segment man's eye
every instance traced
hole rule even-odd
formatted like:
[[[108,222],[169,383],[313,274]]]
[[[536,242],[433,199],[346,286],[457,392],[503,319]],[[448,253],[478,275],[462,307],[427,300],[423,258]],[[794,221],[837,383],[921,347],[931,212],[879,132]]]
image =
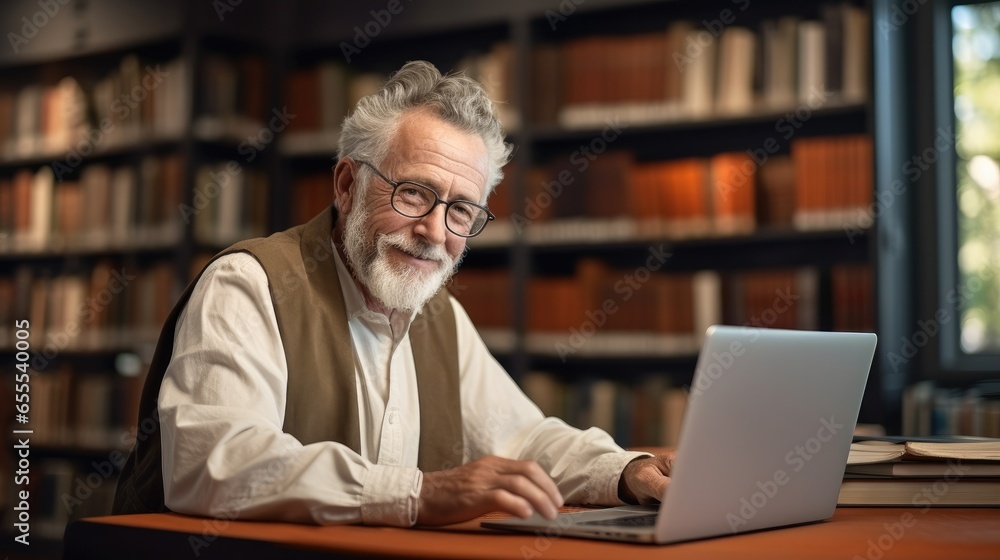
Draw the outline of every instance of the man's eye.
[[[426,201],[428,198],[428,194],[421,189],[414,187],[405,186],[400,189],[401,195],[412,201]]]
[[[453,208],[453,213],[464,220],[471,219],[472,214],[471,210],[463,205],[454,205]]]

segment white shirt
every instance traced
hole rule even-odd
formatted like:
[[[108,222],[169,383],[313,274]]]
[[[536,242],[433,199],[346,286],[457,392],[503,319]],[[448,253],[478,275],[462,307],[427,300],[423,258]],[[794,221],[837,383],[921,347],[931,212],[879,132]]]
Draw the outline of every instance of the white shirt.
[[[366,309],[360,291],[335,251],[355,355],[361,438],[361,454],[333,440],[304,445],[281,429],[286,405],[287,365],[264,270],[252,256],[240,252],[217,259],[202,275],[176,325],[173,355],[162,382],[158,399],[166,507],[176,512],[227,518],[279,520],[319,524],[356,523],[408,526],[415,524],[423,476],[417,468],[420,422],[415,370],[408,332],[410,317],[394,312],[390,318]],[[578,430],[555,418],[545,418],[492,357],[460,304],[450,297],[457,324],[465,463],[487,455],[537,461],[553,478],[567,503],[621,505],[617,492],[619,475],[628,461],[647,454],[625,452],[601,429]]]

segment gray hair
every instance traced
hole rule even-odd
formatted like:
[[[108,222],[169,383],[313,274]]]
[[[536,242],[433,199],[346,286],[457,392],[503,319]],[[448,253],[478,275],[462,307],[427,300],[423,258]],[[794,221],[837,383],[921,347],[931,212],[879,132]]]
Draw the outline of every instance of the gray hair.
[[[444,76],[431,64],[425,61],[410,61],[390,77],[377,92],[362,98],[349,116],[344,119],[339,141],[338,157],[367,161],[378,167],[386,157],[402,116],[413,109],[427,108],[446,122],[465,132],[479,136],[484,142],[489,158],[489,166],[484,200],[503,178],[502,168],[510,158],[513,146],[504,142],[504,132],[495,112],[495,106],[479,83],[462,73],[452,73]]]

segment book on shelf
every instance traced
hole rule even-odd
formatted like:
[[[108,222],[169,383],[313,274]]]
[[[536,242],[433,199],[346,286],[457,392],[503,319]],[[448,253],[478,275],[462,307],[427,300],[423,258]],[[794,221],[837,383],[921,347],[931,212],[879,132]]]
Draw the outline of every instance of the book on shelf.
[[[236,58],[219,53],[210,52],[205,54],[201,62],[201,76],[199,82],[201,86],[198,90],[200,112],[194,123],[194,134],[201,139],[212,140],[242,140],[249,136],[255,137],[268,118],[267,69],[263,56],[247,55]]]
[[[511,329],[513,325],[513,318],[511,301],[513,300],[513,280],[509,269],[476,269],[467,267],[459,269],[448,286],[449,292],[461,303],[475,326],[480,329]]]
[[[820,21],[807,21],[800,22],[798,30],[799,55],[797,72],[798,78],[798,100],[802,103],[816,102],[817,95],[822,96],[827,89],[828,62],[826,56],[826,37],[827,31]]]
[[[722,323],[734,325],[749,325],[758,327],[813,330],[818,328],[818,295],[819,273],[813,268],[794,269],[771,269],[739,271],[723,275],[723,294],[721,298],[724,313]]]
[[[902,428],[905,433],[920,437],[965,435],[975,437],[1000,438],[1000,393],[996,383],[983,382],[963,389],[938,387],[930,380],[916,383],[906,388],[903,393],[902,406]]]
[[[65,362],[61,365],[50,366],[32,372],[31,383],[32,407],[30,421],[25,427],[32,430],[32,443],[42,449],[57,451],[109,453],[114,450],[125,453],[131,444],[134,433],[143,381],[142,374],[134,375],[102,370],[82,370]]]
[[[702,332],[709,324],[696,324],[696,320],[717,323],[720,318],[711,316],[713,298],[702,295],[702,286],[717,287],[715,274],[707,271],[696,273],[648,273],[640,283],[634,278],[635,270],[615,270],[596,258],[580,259],[574,277],[533,277],[527,283],[527,327],[529,333],[553,333],[570,337],[574,331],[594,330],[578,345],[580,350],[601,346],[606,334],[628,333],[636,344],[643,339],[637,333],[649,333],[650,345],[665,349],[676,346],[682,355],[696,350],[696,333]],[[610,338],[607,344],[621,350],[633,344],[611,344]]]
[[[761,166],[752,152],[723,152],[707,158],[688,158],[664,161],[636,161],[631,152],[611,150],[573,170],[562,167],[559,162],[574,161],[571,157],[532,167],[526,175],[526,199],[514,211],[518,225],[525,225],[529,241],[540,243],[574,242],[737,235],[750,234],[763,227],[803,230],[840,229],[851,222],[863,226],[873,195],[872,140],[867,134],[797,139],[792,140],[791,156],[775,155]]]
[[[290,225],[297,225],[306,223],[326,208],[333,203],[332,174],[329,170],[320,172],[304,174],[295,178],[291,191]]]
[[[55,81],[26,84],[16,92],[7,91],[0,93],[0,160],[15,160],[27,158],[50,157],[69,168],[81,157],[148,139],[178,139],[189,119],[190,105],[187,94],[188,76],[185,59],[161,60],[144,60],[134,53],[123,57],[118,67],[93,81],[79,81],[73,76],[64,76]]]
[[[712,228],[716,233],[750,233],[756,228],[756,182],[755,175],[756,167],[749,155],[743,152],[717,154],[710,159],[710,182],[712,217]]]
[[[746,270],[731,272],[700,271],[695,273],[675,272],[653,272],[641,283],[629,283],[635,269],[615,269],[595,258],[582,258],[572,276],[536,276],[527,281],[527,348],[532,353],[583,356],[671,356],[695,354],[700,346],[702,333],[712,324],[749,325],[759,327],[814,330],[820,328],[819,303],[820,270],[811,267]],[[833,292],[831,307],[873,308],[870,288],[844,301],[844,291]],[[871,325],[863,322],[835,322],[832,327],[839,330],[871,330]],[[871,313],[856,311],[853,315],[871,318]],[[867,265],[846,265],[855,268],[867,269]]]
[[[385,79],[383,75],[371,72],[363,73],[352,71],[342,62],[331,59],[293,69],[286,81],[284,99],[289,111],[297,116],[289,123],[288,132],[281,138],[281,148],[284,153],[293,155],[300,154],[327,153],[332,156],[336,152],[341,123],[351,108],[355,107],[360,99],[376,91]],[[498,42],[485,52],[468,54],[457,62],[456,68],[482,84],[488,96],[496,103],[499,120],[507,132],[516,131],[520,126],[520,112],[513,103],[515,90],[512,46],[508,42]]]
[[[755,70],[755,52],[758,47],[756,34],[748,28],[731,26],[723,31],[720,38],[719,53],[719,62],[714,112],[719,115],[736,114],[747,114],[755,108],[754,74]]]
[[[10,318],[28,318],[31,325],[31,345],[39,350],[38,359],[48,362],[47,354],[58,355],[65,351],[100,351],[133,348],[154,343],[160,328],[179,292],[173,266],[170,261],[159,261],[139,268],[102,258],[89,269],[55,274],[45,269],[36,270],[27,265],[18,265],[12,276],[0,275],[0,303]],[[11,328],[0,329],[0,349],[11,350],[15,344]]]
[[[595,426],[607,431],[620,444],[627,447],[642,446],[676,446],[687,399],[687,388],[671,382],[668,374],[651,373],[637,378],[633,381],[616,380],[575,375],[572,381],[566,381],[549,372],[533,370],[526,373],[519,382],[526,395],[537,405],[544,415],[560,418],[571,424],[584,429]]]
[[[314,66],[293,70],[286,81],[285,96],[289,111],[297,115],[289,124],[287,133],[281,137],[282,150],[288,153],[311,152],[317,150],[324,150],[332,156],[336,150],[341,122],[349,110],[348,95],[350,78],[346,68],[337,61],[330,60],[321,62]]]
[[[798,34],[800,19],[794,16],[784,16],[782,17],[763,21],[761,25],[761,60],[763,80],[761,93],[763,106],[768,109],[781,109],[793,106],[797,97],[798,85],[796,81],[797,70]]]
[[[874,280],[871,265],[866,263],[842,263],[832,266],[830,271],[832,296],[835,303],[832,307],[832,329],[838,331],[875,332]]]
[[[558,121],[559,110],[563,96],[562,88],[566,86],[560,74],[562,50],[559,46],[549,43],[544,43],[536,46],[531,53],[531,83],[535,86],[530,103],[530,121],[537,125],[555,125]]]
[[[532,55],[533,97],[530,115],[539,124],[557,123],[566,128],[600,127],[607,118],[617,117],[626,122],[649,123],[739,115],[793,109],[796,103],[807,103],[814,109],[831,101],[843,103],[861,103],[868,97],[871,48],[870,16],[866,9],[845,4],[823,3],[818,20],[789,16],[764,20],[756,26],[730,25],[715,37],[696,21],[680,20],[670,23],[664,31],[626,35],[597,35],[538,45]],[[562,76],[558,82],[550,77]]]
[[[495,103],[498,119],[506,133],[512,133],[520,129],[520,111],[514,103],[516,86],[513,48],[510,42],[504,41],[493,44],[485,53],[469,53],[455,65],[455,69],[463,72],[480,83],[488,96]]]
[[[269,185],[267,176],[262,170],[236,166],[231,161],[203,165],[196,170],[193,205],[185,214],[186,219],[193,219],[195,237],[199,242],[215,246],[224,247],[243,239],[264,236],[269,230]]]
[[[112,167],[103,163],[88,164],[80,169],[78,177],[57,181],[51,167],[46,166],[33,173],[27,169],[19,169],[11,180],[0,180],[0,198],[9,201],[16,214],[3,220],[0,232],[0,252],[84,251],[111,248],[138,248],[178,243],[181,237],[184,163],[181,157],[175,154],[163,156],[145,156],[137,169],[130,165]]]
[[[804,230],[838,228],[845,228],[849,223],[860,227],[867,222],[860,218],[867,214],[873,197],[873,147],[870,135],[848,135],[833,137],[799,138],[791,142],[791,154],[795,171],[795,206],[794,221],[796,228]]]

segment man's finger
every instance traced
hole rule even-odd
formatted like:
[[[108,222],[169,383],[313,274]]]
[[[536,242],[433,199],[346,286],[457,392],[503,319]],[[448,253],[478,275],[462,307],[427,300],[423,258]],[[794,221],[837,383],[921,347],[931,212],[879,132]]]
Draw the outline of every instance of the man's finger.
[[[532,509],[548,519],[554,518],[558,512],[558,505],[545,490],[538,486],[535,481],[521,474],[506,474],[500,476],[498,480],[498,486],[510,493],[525,500],[530,504]]]
[[[524,476],[532,481],[535,485],[546,493],[551,501],[558,507],[563,505],[563,498],[560,493],[557,486],[550,476],[534,461],[515,461],[511,460],[504,472],[511,474],[518,474]]]

